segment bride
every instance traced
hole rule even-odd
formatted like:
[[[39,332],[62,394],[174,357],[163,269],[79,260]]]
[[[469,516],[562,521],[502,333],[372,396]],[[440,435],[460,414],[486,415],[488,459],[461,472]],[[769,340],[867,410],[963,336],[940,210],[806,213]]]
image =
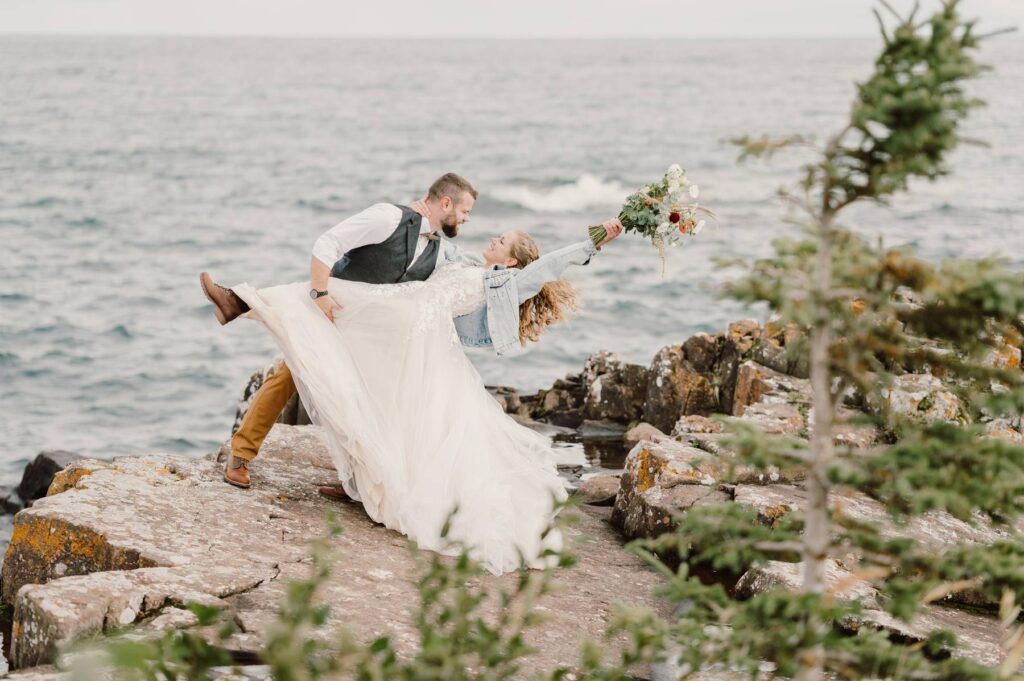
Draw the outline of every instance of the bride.
[[[541,537],[566,493],[553,464],[549,440],[511,419],[492,398],[460,344],[489,346],[501,355],[528,341],[536,341],[546,326],[562,320],[575,305],[575,290],[560,276],[570,264],[586,265],[599,248],[588,239],[540,257],[535,241],[523,231],[509,231],[490,241],[481,266],[453,262],[439,268],[425,281],[381,285],[330,278],[327,292],[339,307],[331,322],[309,296],[309,281],[258,289],[243,283],[231,289],[252,308],[246,315],[263,323],[279,346],[313,422],[322,428],[343,488],[353,498],[362,502],[370,518],[412,538],[422,548],[451,553],[450,541],[462,544],[491,572],[498,574],[527,566],[543,567],[545,550],[560,548],[561,538],[555,531]],[[609,220],[604,244],[621,234],[621,222]],[[441,530],[451,517],[447,540]]]

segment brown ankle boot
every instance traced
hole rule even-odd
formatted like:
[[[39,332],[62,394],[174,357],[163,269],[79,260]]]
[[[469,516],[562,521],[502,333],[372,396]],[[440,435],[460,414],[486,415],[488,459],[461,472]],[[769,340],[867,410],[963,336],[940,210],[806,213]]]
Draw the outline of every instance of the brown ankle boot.
[[[345,492],[342,486],[338,485],[332,486],[324,486],[318,487],[318,493],[322,496],[333,501],[346,502],[352,501],[351,497]]]
[[[225,481],[234,486],[245,489],[251,487],[251,482],[248,467],[249,461],[229,454],[227,458],[226,464],[223,476]]]
[[[214,313],[221,325],[226,324],[239,316],[249,311],[250,307],[230,289],[219,285],[214,282],[208,273],[202,272],[200,276],[200,283],[205,295],[214,305]]]

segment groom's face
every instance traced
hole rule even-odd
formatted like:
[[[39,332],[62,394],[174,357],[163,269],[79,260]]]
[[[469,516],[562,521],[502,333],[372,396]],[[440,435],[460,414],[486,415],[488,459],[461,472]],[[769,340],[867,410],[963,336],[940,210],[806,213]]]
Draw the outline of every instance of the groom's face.
[[[457,236],[460,225],[468,221],[475,201],[471,194],[467,193],[463,193],[456,202],[449,197],[442,197],[442,209],[445,211],[441,218],[441,224],[444,234],[450,238]]]

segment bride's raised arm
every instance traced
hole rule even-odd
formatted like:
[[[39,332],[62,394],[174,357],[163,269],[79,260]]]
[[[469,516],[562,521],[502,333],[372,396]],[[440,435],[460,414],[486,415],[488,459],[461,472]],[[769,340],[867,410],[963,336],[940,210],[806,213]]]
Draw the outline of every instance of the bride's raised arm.
[[[546,284],[561,278],[569,265],[586,265],[601,247],[621,234],[623,228],[619,219],[612,219],[603,223],[607,234],[602,241],[596,244],[589,238],[543,255],[520,270],[516,276],[516,287],[520,304],[537,294]]]

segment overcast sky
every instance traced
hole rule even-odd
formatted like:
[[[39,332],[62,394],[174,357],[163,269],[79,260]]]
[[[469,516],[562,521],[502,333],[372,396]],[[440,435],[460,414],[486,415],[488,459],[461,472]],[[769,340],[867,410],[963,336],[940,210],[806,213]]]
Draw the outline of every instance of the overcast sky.
[[[501,0],[245,0],[0,0],[0,33],[187,34],[264,35],[532,37],[647,36],[864,36],[876,34],[871,8],[879,5],[871,0]],[[963,0],[964,12],[981,17],[985,27],[1024,26],[1024,0]],[[922,0],[924,8],[936,8],[940,0]],[[898,7],[909,7],[910,0],[891,0]]]

